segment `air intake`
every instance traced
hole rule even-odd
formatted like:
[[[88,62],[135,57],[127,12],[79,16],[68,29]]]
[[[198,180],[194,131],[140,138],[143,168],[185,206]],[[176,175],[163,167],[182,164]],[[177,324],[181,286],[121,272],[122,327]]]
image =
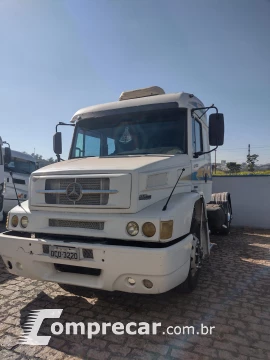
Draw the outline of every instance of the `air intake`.
[[[75,228],[79,228],[95,230],[104,230],[104,222],[92,221],[75,221],[71,220],[53,219],[49,219],[49,226],[52,227],[58,227]]]
[[[150,96],[161,95],[165,94],[165,91],[161,88],[157,86],[153,86],[151,87],[145,88],[128,91],[122,92],[119,98],[120,101],[125,100],[133,99],[138,98],[146,97]]]

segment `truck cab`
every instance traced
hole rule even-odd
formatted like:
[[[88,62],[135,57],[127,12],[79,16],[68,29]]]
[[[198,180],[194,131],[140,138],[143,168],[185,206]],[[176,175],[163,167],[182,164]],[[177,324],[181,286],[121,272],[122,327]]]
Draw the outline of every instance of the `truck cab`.
[[[167,291],[180,285],[191,291],[196,285],[203,259],[211,254],[206,204],[212,200],[212,185],[210,145],[216,146],[223,145],[224,127],[223,116],[212,106],[207,108],[194,94],[183,93],[167,94],[159,86],[121,93],[119,101],[85,108],[75,113],[71,120],[74,130],[68,161],[60,161],[62,150],[61,133],[57,131],[54,137],[54,150],[57,155],[59,162],[40,169],[31,174],[29,186],[29,200],[10,210],[7,222],[8,231],[0,236],[0,252],[9,271],[14,274],[36,279],[111,291],[118,290],[128,292],[156,294]],[[210,115],[208,125],[206,113],[212,107],[217,113]]]

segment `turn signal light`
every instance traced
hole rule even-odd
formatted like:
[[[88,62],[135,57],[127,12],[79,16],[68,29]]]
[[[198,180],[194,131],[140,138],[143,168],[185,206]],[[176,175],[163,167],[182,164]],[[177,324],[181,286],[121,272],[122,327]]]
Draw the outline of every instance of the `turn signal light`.
[[[160,238],[161,240],[165,240],[170,238],[172,237],[173,229],[173,220],[168,220],[170,221],[161,221],[160,224]]]

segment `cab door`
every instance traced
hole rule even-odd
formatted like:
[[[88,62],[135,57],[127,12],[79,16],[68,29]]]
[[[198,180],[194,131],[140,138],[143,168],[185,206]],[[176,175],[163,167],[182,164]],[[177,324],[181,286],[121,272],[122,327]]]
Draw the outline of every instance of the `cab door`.
[[[206,155],[204,154],[197,157],[198,158],[192,157],[191,164],[192,172],[191,176],[192,186],[192,190],[195,190],[199,192],[203,192],[205,196],[208,189],[207,183],[209,179],[207,172],[207,165],[208,159],[206,159]],[[192,120],[192,142],[193,156],[196,153],[206,151],[206,144],[204,144],[203,129],[202,122],[198,118],[194,117]]]

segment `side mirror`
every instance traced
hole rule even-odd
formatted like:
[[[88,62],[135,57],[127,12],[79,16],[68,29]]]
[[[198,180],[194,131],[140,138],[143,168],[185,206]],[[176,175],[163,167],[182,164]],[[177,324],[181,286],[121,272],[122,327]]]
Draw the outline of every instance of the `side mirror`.
[[[62,136],[61,132],[56,132],[53,137],[53,149],[56,155],[61,155],[62,153]]]
[[[11,161],[12,156],[11,155],[11,149],[8,147],[5,148],[4,162],[5,164],[9,164]]]
[[[224,118],[223,114],[219,113],[214,113],[216,114],[211,114],[209,117],[209,142],[210,146],[219,146],[223,145],[224,141]]]

